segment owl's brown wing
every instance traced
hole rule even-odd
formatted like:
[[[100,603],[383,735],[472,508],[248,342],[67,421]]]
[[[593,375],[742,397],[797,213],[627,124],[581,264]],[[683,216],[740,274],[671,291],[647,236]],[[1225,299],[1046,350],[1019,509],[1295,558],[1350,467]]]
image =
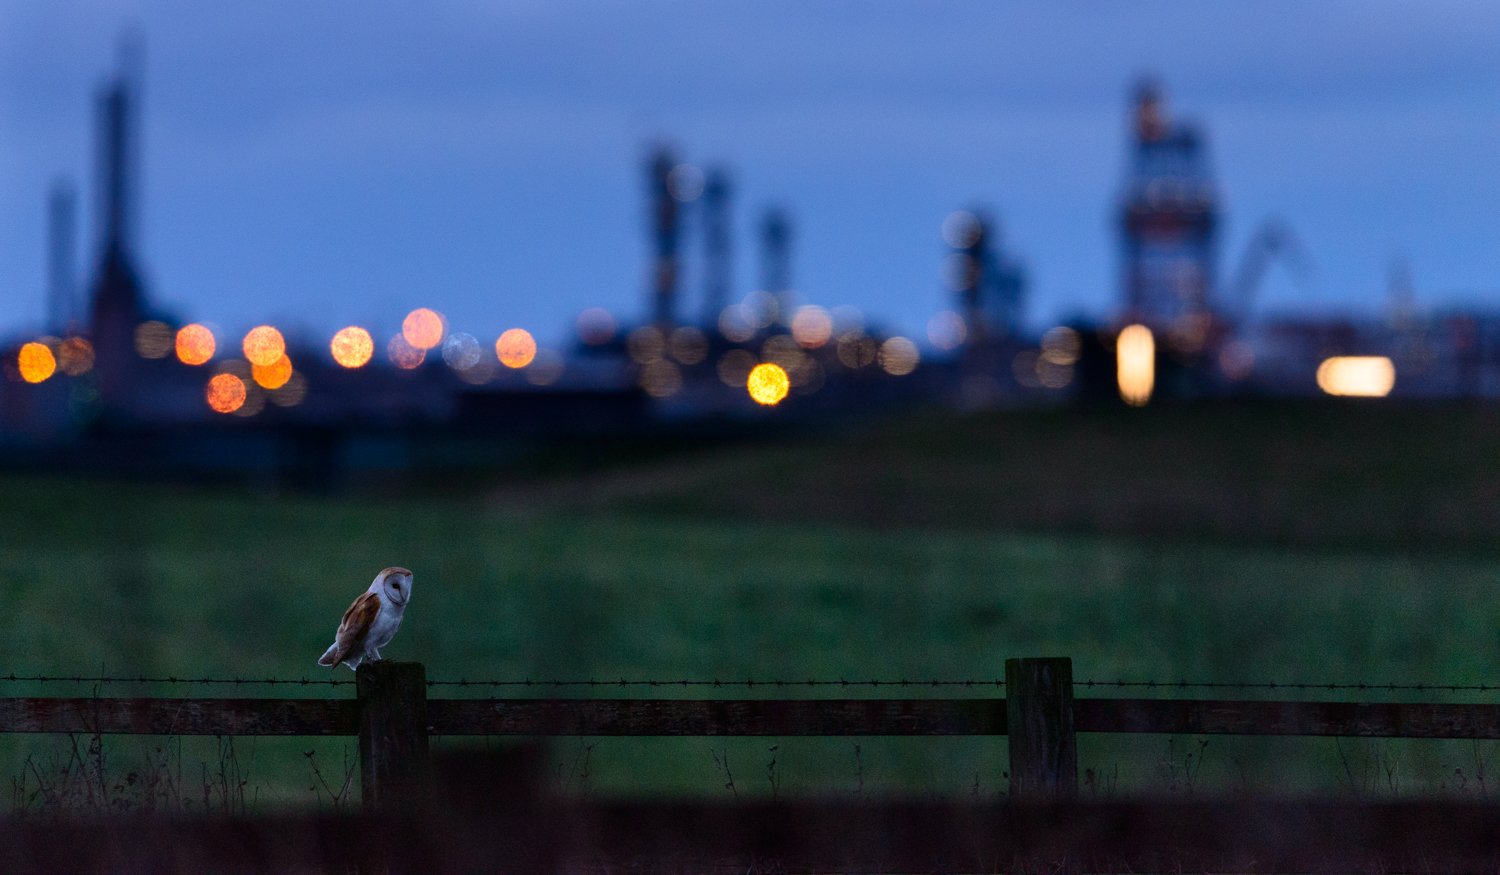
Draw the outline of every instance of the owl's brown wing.
[[[381,604],[378,594],[373,592],[366,592],[357,598],[344,615],[337,633],[334,647],[319,660],[320,664],[336,667],[346,659],[365,638],[380,609]]]

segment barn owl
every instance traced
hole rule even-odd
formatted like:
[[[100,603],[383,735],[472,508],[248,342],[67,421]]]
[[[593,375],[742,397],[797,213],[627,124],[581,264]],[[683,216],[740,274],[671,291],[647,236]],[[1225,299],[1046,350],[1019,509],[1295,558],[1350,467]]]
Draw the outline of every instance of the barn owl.
[[[344,614],[333,644],[318,661],[321,666],[335,667],[341,663],[353,670],[363,661],[377,661],[381,659],[379,649],[391,641],[399,626],[411,593],[413,575],[410,570],[399,567],[388,567],[380,572],[366,591],[358,597]]]

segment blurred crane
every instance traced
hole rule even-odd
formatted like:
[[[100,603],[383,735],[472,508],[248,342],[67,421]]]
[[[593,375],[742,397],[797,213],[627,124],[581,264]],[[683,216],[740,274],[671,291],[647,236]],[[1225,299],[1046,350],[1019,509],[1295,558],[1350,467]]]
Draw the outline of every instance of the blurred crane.
[[[1309,286],[1316,272],[1312,261],[1300,239],[1288,224],[1280,218],[1273,217],[1264,221],[1252,236],[1220,302],[1221,314],[1234,331],[1242,331],[1249,322],[1258,290],[1273,262],[1280,259],[1299,286]]]

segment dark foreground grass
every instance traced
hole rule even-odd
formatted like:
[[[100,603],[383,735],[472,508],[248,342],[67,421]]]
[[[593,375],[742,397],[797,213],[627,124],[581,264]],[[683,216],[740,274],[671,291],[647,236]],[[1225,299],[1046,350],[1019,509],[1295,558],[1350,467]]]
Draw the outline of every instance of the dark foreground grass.
[[[786,514],[784,521],[694,519],[664,513],[591,515],[478,500],[261,498],[150,487],[14,478],[2,481],[0,673],[327,677],[315,664],[348,603],[385,564],[405,564],[417,572],[413,606],[387,657],[425,662],[430,678],[881,678],[996,678],[1017,655],[1071,655],[1079,679],[1493,683],[1500,681],[1500,561],[1481,554],[1340,547],[1328,550],[1073,534],[997,534],[978,527],[856,526]],[[882,792],[994,793],[1004,786],[1005,741],[962,739],[772,740],[611,740],[559,743],[557,781],[571,792]],[[1411,793],[1477,785],[1493,768],[1494,745],[1263,740],[1084,739],[1082,755],[1100,790],[1336,789]],[[307,749],[336,777],[347,741],[240,740],[252,799],[282,803],[314,799]],[[211,739],[188,742],[182,767],[195,788],[199,759],[207,783],[218,750]],[[27,755],[59,757],[27,740],[9,739],[7,764],[18,775]],[[5,694],[78,694],[89,689],[11,683]],[[150,758],[149,740],[112,741],[121,760]],[[348,696],[352,690],[296,689],[266,694]],[[193,687],[152,694],[232,695],[235,691]]]

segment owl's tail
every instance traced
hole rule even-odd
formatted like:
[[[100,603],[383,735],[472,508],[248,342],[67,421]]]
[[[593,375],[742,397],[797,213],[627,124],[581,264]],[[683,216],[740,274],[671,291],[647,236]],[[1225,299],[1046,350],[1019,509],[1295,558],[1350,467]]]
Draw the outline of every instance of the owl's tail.
[[[338,644],[334,643],[319,659],[317,664],[327,667],[336,668],[339,661]]]

